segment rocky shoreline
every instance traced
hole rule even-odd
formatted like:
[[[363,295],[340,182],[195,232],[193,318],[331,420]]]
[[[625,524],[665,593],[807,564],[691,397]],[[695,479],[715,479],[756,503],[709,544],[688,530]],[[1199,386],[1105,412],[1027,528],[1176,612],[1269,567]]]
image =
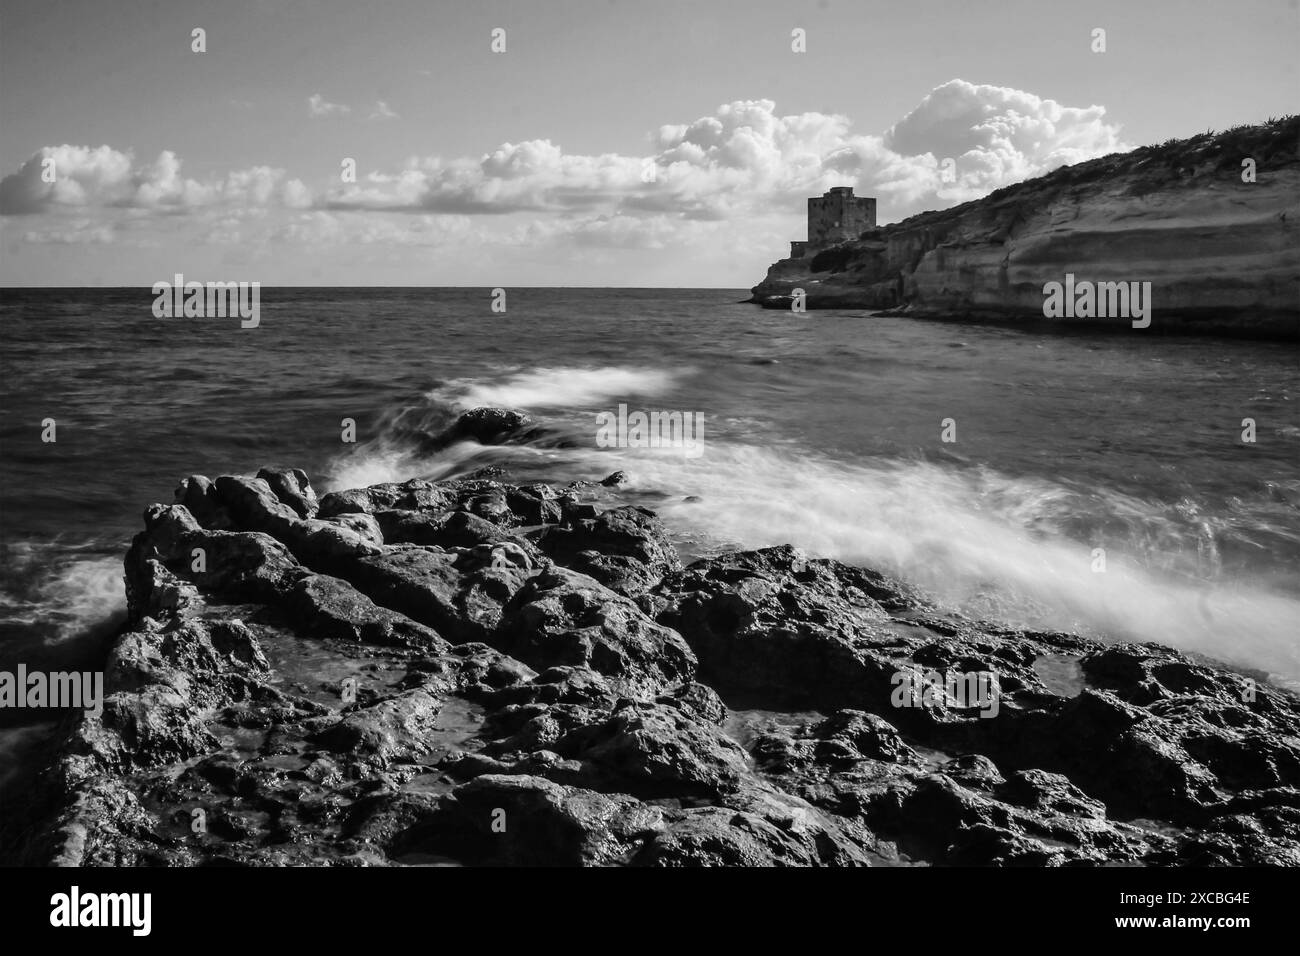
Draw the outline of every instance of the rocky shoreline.
[[[316,496],[302,470],[263,470],[255,477],[185,478],[170,504],[152,504],[125,560],[130,620],[106,650],[103,713],[69,720],[0,822],[0,861],[32,865],[1106,865],[1300,865],[1300,699],[1261,680],[1157,645],[1105,644],[1065,634],[1020,631],[963,619],[888,576],[780,547],[708,557],[684,567],[657,516],[620,500],[620,476],[562,486],[512,484],[492,472],[441,482],[415,480]],[[899,674],[993,674],[997,706],[982,710],[944,693],[899,700]],[[522,418],[480,409],[455,426],[463,431],[527,427]]]
[[[748,300],[770,309],[790,309],[800,289],[804,309],[879,309],[924,318],[1011,322],[1051,329],[1066,325],[1127,331],[1133,328],[1126,316],[1102,315],[1069,319],[1044,317],[1045,284],[1064,281],[1067,274],[1089,282],[1151,283],[1150,330],[1292,340],[1300,339],[1300,117],[1292,116],[1258,125],[1202,135],[1068,166],[948,209],[928,212],[863,233],[859,239],[774,263]]]

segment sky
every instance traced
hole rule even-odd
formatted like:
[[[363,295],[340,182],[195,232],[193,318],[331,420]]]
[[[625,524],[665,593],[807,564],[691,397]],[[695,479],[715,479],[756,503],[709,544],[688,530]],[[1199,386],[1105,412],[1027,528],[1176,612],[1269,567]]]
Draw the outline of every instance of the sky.
[[[805,199],[840,184],[877,198],[880,223],[961,202],[1062,165],[1125,149],[1294,112],[1300,88],[1299,0],[1031,0],[853,0],[168,0],[6,0],[0,8],[0,286],[150,285],[182,272],[188,280],[259,281],[267,285],[381,285],[749,287],[805,233]]]

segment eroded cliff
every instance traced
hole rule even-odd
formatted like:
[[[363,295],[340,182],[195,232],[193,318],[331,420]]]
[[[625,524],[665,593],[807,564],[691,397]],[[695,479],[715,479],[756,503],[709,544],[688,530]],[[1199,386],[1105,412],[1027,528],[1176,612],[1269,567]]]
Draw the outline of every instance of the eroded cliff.
[[[1062,168],[951,209],[924,213],[797,259],[779,260],[753,292],[753,302],[772,308],[789,308],[801,288],[808,308],[900,309],[922,316],[1050,322],[1044,315],[1045,285],[1072,275],[1080,282],[1151,282],[1151,330],[1186,330],[1300,339],[1300,116],[1164,144]],[[1076,320],[1132,328],[1127,316],[1094,316]],[[1254,162],[1254,182],[1246,181],[1244,160]]]

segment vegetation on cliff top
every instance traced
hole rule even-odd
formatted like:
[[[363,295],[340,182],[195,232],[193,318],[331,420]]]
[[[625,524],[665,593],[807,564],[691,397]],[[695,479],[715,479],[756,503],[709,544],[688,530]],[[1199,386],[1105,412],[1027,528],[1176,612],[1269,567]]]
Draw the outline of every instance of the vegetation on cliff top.
[[[1123,176],[1132,178],[1130,194],[1143,195],[1176,184],[1189,184],[1209,176],[1221,176],[1226,172],[1240,172],[1243,159],[1253,159],[1261,176],[1281,167],[1300,164],[1300,114],[1293,114],[1255,125],[1241,125],[1217,133],[1212,130],[1186,139],[1174,139],[1122,153],[1115,153],[1076,164],[1063,166],[1043,175],[995,190],[985,197],[942,210],[928,211],[882,227],[886,231],[908,229],[947,219],[980,204],[996,204],[1019,201],[1038,191],[1098,183]]]

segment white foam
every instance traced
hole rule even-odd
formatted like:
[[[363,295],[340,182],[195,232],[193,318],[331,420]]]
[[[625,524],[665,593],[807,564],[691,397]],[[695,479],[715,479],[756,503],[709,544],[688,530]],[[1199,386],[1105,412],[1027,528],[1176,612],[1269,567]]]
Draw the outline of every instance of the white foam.
[[[612,457],[631,477],[631,487],[677,491],[703,499],[695,504],[677,500],[656,507],[677,528],[701,530],[718,545],[751,548],[791,543],[813,554],[880,569],[921,587],[954,606],[1027,625],[1087,631],[1114,638],[1157,642],[1260,668],[1291,681],[1300,678],[1300,655],[1295,634],[1300,602],[1290,595],[1271,593],[1249,582],[1172,576],[1151,565],[1194,566],[1199,543],[1152,506],[1116,495],[1097,494],[1089,507],[1124,516],[1135,529],[1126,540],[1106,541],[1106,572],[1094,572],[1093,544],[1072,540],[1058,530],[1080,505],[1077,494],[1051,482],[1010,478],[987,470],[956,469],[925,462],[884,461],[851,465],[782,449],[712,443],[698,460],[628,449],[603,458],[594,470],[610,471]],[[1152,554],[1148,549],[1153,537],[1166,550]]]
[[[93,626],[106,623],[125,612],[126,605],[121,558],[101,557],[75,559],[56,563],[19,593],[0,591],[0,618],[7,623],[40,628],[47,632],[46,643],[61,643],[80,636]],[[11,561],[31,565],[21,569],[23,577],[29,580],[32,569],[39,569],[42,562],[51,560],[50,549],[21,543],[11,546]]]
[[[647,396],[660,394],[671,389],[678,378],[689,371],[685,369],[673,371],[624,367],[581,368],[573,367],[551,367],[518,372],[501,381],[460,380],[436,391],[431,397],[445,398],[461,409],[485,406],[502,407],[518,409],[563,408],[590,406],[632,396]]]
[[[421,457],[409,449],[383,441],[377,446],[360,448],[352,454],[338,458],[331,464],[331,476],[322,483],[325,491],[359,488],[382,483],[400,483],[414,477],[435,480],[446,477],[471,458],[487,458],[508,453],[500,449],[470,441],[462,441],[447,447],[434,456]],[[521,451],[516,448],[509,451]]]
[[[992,470],[893,459],[846,463],[793,447],[709,441],[699,460],[655,449],[490,449],[464,442],[428,458],[417,457],[399,441],[385,437],[335,463],[334,488],[446,475],[470,458],[533,456],[553,459],[557,473],[593,477],[624,469],[635,487],[676,497],[656,508],[682,535],[700,538],[714,548],[752,548],[790,543],[811,553],[889,572],[972,614],[1034,627],[1079,630],[1116,639],[1154,641],[1265,670],[1288,681],[1300,680],[1300,653],[1295,635],[1300,602],[1258,580],[1227,580],[1218,565],[1213,528],[1195,518],[1194,502],[1166,506],[1099,489],[1083,493],[1052,481],[1005,476]],[[460,406],[571,407],[665,391],[680,373],[623,368],[549,368],[514,374],[494,384],[477,380],[454,383],[436,393]],[[1106,539],[1079,541],[1080,529],[1104,526],[1112,529]],[[1095,573],[1093,547],[1106,547],[1106,572]]]

